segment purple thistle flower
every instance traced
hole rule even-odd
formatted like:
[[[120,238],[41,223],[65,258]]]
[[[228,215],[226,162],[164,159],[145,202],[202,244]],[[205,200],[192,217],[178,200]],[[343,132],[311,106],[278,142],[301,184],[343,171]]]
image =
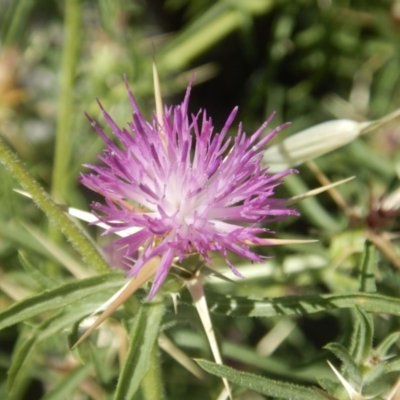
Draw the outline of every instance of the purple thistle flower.
[[[128,276],[136,276],[142,267],[152,258],[160,255],[161,259],[148,299],[153,297],[164,281],[175,258],[181,261],[191,254],[198,253],[210,264],[208,251],[219,251],[235,274],[241,276],[228,259],[228,251],[252,261],[262,261],[263,257],[252,252],[248,246],[269,243],[266,239],[257,238],[258,234],[273,231],[258,226],[262,223],[276,221],[291,215],[298,215],[295,210],[287,208],[284,200],[273,198],[275,187],[281,184],[281,178],[296,171],[290,170],[272,175],[260,164],[268,143],[284,125],[278,127],[263,138],[261,134],[271,120],[273,115],[253,134],[247,137],[240,124],[235,138],[225,137],[237,113],[238,107],[234,108],[220,133],[213,133],[212,121],[202,109],[195,115],[188,115],[188,109],[191,85],[187,89],[185,97],[181,105],[166,108],[161,122],[154,115],[152,123],[146,121],[140,111],[130,89],[127,85],[130,102],[133,109],[133,117],[127,128],[120,129],[99,103],[106,121],[119,141],[119,146],[113,143],[93,119],[89,121],[107,145],[104,154],[98,157],[106,166],[85,165],[95,172],[81,175],[80,180],[84,185],[105,197],[106,204],[93,203],[92,208],[99,213],[99,221],[109,226],[105,233],[116,233],[123,237],[115,241],[127,260],[134,261],[129,267]]]

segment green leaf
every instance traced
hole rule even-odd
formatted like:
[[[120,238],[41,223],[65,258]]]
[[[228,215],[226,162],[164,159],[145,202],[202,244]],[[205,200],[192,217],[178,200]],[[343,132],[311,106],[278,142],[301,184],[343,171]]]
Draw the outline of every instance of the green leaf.
[[[374,323],[372,315],[368,314],[360,307],[355,307],[353,314],[356,320],[354,324],[354,329],[351,341],[350,352],[351,355],[357,365],[363,365],[370,357],[372,353],[372,349],[374,333]]]
[[[396,359],[389,362],[386,365],[387,372],[400,371],[400,358],[396,358]]]
[[[257,1],[259,0],[247,0],[238,2],[222,1],[216,2],[203,14],[198,16],[193,23],[181,31],[179,35],[169,42],[161,52],[159,56],[162,69],[173,70],[178,70],[219,42],[228,34],[237,29],[250,22],[253,15],[257,15],[267,13],[273,6],[274,2],[271,0]]]
[[[72,326],[86,315],[90,314],[94,310],[98,308],[104,301],[102,293],[96,293],[92,295],[84,298],[65,308],[59,313],[51,318],[43,322],[33,330],[29,326],[30,333],[28,337],[16,347],[9,372],[8,385],[10,393],[14,393],[21,381],[25,379],[25,372],[28,367],[36,349],[40,343],[46,340],[61,331]]]
[[[53,279],[44,274],[40,269],[34,266],[28,259],[24,252],[20,251],[19,254],[19,260],[21,264],[26,272],[28,274],[39,284],[42,289],[49,289],[54,288],[58,283]]]
[[[6,16],[3,20],[4,24],[1,29],[0,33],[2,40],[2,44],[3,50],[10,46],[16,45],[16,41],[22,36],[25,31],[27,22],[27,18],[34,4],[34,0],[22,0],[22,1],[10,3],[7,12]],[[6,12],[3,8],[2,12],[5,13]]]
[[[83,365],[76,368],[71,372],[57,385],[55,389],[45,395],[41,400],[49,400],[70,399],[73,397],[72,394],[85,378],[89,376],[89,375],[93,369],[92,365],[88,364],[87,365]]]
[[[396,343],[400,336],[400,332],[394,332],[386,337],[379,345],[376,349],[375,352],[378,357],[382,360],[383,359],[387,356],[387,353],[391,347],[393,345]]]
[[[233,316],[248,317],[271,317],[285,315],[300,315],[316,313],[329,310],[352,308],[360,305],[366,312],[381,313],[400,316],[400,299],[382,295],[356,292],[355,293],[317,295],[288,296],[259,300],[253,300],[248,298],[237,296],[227,296],[208,291],[206,295],[210,311],[214,313]],[[181,300],[191,305],[189,298],[183,295]]]
[[[350,381],[351,384],[357,388],[360,388],[362,383],[362,378],[359,370],[357,365],[346,348],[344,348],[341,344],[337,343],[330,343],[324,347],[336,355],[335,356],[339,358],[343,364],[343,366],[345,373],[345,378]]]
[[[284,379],[295,379],[298,381],[315,381],[315,376],[324,377],[331,376],[331,372],[325,361],[323,362],[308,366],[302,366],[301,368],[297,368],[286,361],[273,355],[266,357],[259,354],[253,349],[244,345],[236,343],[232,343],[228,341],[224,341],[222,344],[222,352],[224,356],[248,365],[252,367],[256,367],[261,370],[271,373]]]
[[[383,362],[376,365],[370,370],[363,374],[363,391],[364,393],[366,387],[371,386],[372,386],[379,380],[385,376],[388,372],[388,370],[385,362]]]
[[[136,318],[129,338],[130,346],[123,366],[121,372],[114,398],[114,400],[132,399],[134,395],[139,387],[142,380],[149,368],[151,354],[153,347],[158,345],[157,342],[161,320],[164,314],[164,304],[152,302],[142,306]]]
[[[340,385],[338,382],[331,379],[325,378],[321,378],[323,379],[318,378],[317,380],[319,384],[327,393],[334,394]]]
[[[378,152],[375,151],[370,147],[362,140],[355,140],[347,146],[347,151],[353,162],[360,166],[360,168],[365,168],[369,171],[374,171],[380,176],[389,179],[393,176],[393,165],[388,157],[381,156]]]
[[[212,362],[203,360],[195,360],[203,369],[212,374],[217,376],[226,378],[233,383],[265,395],[285,400],[318,400],[327,399],[324,396],[316,391],[309,388],[269,379],[245,372],[238,371],[226,366],[216,364]]]
[[[69,305],[95,293],[104,292],[116,291],[122,287],[124,281],[120,273],[109,273],[68,283],[60,286],[52,290],[47,290],[39,294],[18,302],[14,304],[6,310],[0,313],[0,329],[1,329],[20,322],[44,312],[52,311]]]
[[[0,235],[5,238],[13,242],[14,246],[19,249],[29,250],[30,251],[45,256],[46,258],[51,256],[49,252],[42,246],[40,246],[38,242],[35,237],[34,237],[22,227],[20,223],[16,223],[15,221],[8,221],[10,222],[0,224]]]
[[[93,343],[89,342],[89,347],[90,357],[96,373],[95,375],[98,382],[105,385],[110,383],[110,382],[114,376],[113,372],[107,363],[103,361],[107,359],[107,352],[110,350],[107,348],[99,348],[93,345]]]
[[[58,313],[40,324],[38,337],[38,341],[43,341],[51,337],[61,331],[70,328],[71,332],[75,324],[81,320],[86,316],[91,314],[94,310],[98,309],[104,302],[105,298],[105,293],[95,293],[80,300],[64,308]]]
[[[11,398],[16,394],[15,392],[18,388],[21,382],[26,380],[26,376],[27,370],[30,365],[31,358],[33,354],[31,350],[34,343],[37,337],[37,330],[29,329],[29,334],[25,335],[25,332],[22,332],[19,337],[19,341],[15,347],[12,359],[12,363],[8,371],[7,388],[10,398]]]
[[[57,110],[58,114],[56,119],[57,123],[55,135],[55,144],[51,183],[52,193],[55,199],[60,199],[69,200],[69,192],[71,191],[72,183],[76,178],[69,174],[72,162],[72,147],[74,140],[73,117],[75,109],[76,72],[79,58],[82,34],[82,2],[79,0],[70,0],[64,3],[64,27],[65,33],[60,67],[59,93],[59,100]]]
[[[256,368],[281,379],[295,379],[298,381],[315,382],[316,376],[326,378],[331,377],[332,373],[325,359],[311,362],[308,366],[303,364],[300,368],[296,365],[291,364],[280,357],[272,355],[266,357],[257,353],[256,350],[244,344],[230,342],[227,340],[221,342],[221,349],[223,356],[236,361],[241,365],[245,364],[252,368]],[[204,334],[198,330],[179,329],[172,334],[175,343],[180,347],[186,347],[198,349],[202,352],[207,352],[209,348],[207,343],[204,339]]]
[[[360,267],[360,292],[376,293],[375,275],[376,259],[376,249],[374,245],[368,240],[365,242],[363,256]]]
[[[21,223],[22,227],[36,240],[38,248],[43,248],[47,251],[51,258],[55,260],[66,269],[75,277],[80,279],[88,277],[93,275],[86,267],[79,262],[66,251],[58,244],[51,240],[48,236],[44,235],[41,231],[30,225],[26,223]]]

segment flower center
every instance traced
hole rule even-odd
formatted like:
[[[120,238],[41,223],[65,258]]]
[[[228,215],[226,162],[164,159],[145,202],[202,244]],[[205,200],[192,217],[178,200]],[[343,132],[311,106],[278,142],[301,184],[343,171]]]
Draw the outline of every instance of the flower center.
[[[182,228],[186,228],[192,226],[197,218],[203,214],[204,208],[199,199],[199,194],[203,191],[199,187],[198,179],[193,174],[191,169],[182,174],[176,173],[171,174],[166,185],[164,195],[164,200],[161,205],[166,214],[172,219],[172,223],[178,231]]]

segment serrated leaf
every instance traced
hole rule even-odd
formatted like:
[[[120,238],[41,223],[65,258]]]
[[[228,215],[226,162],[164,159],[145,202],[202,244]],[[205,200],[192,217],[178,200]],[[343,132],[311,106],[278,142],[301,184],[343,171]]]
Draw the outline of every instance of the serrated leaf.
[[[385,296],[379,294],[359,293],[355,293],[316,295],[287,296],[257,300],[253,300],[245,297],[235,296],[227,296],[213,292],[208,291],[206,294],[208,304],[211,312],[225,315],[241,317],[271,317],[283,315],[299,315],[310,314],[329,310],[352,308],[360,305],[366,312],[383,313],[400,316],[400,298]],[[183,295],[181,301],[191,304],[189,299]]]
[[[356,320],[354,332],[352,336],[350,349],[350,353],[354,361],[358,365],[362,365],[368,360],[372,353],[372,349],[374,332],[374,323],[372,315],[371,315],[366,312],[360,307],[355,307],[353,314]]]
[[[361,321],[358,314],[354,312],[351,314],[353,320],[351,338],[350,340],[349,351],[350,354],[354,354],[357,350],[356,351],[357,344],[357,340],[360,335],[359,333],[361,328],[360,329]]]
[[[6,310],[0,313],[0,330],[4,328],[23,321],[44,312],[52,311],[69,305],[88,296],[102,291],[117,290],[122,286],[124,281],[120,273],[109,273],[67,283],[51,290],[47,290],[39,294],[15,303]]]
[[[153,347],[158,345],[157,342],[161,320],[164,314],[164,305],[161,303],[152,302],[143,305],[140,309],[133,325],[129,339],[130,344],[126,358],[123,366],[120,375],[114,398],[114,400],[127,399],[132,399],[138,388],[149,367],[150,357]]]
[[[346,348],[344,348],[341,344],[337,343],[330,343],[324,347],[330,351],[342,362],[346,380],[350,381],[351,384],[356,386],[356,390],[360,388],[362,383],[362,378],[359,370],[357,365]]]
[[[245,372],[238,371],[226,366],[214,363],[204,360],[195,360],[203,369],[210,373],[219,377],[223,377],[238,385],[252,390],[265,395],[284,400],[318,400],[327,399],[323,395],[312,389],[305,387],[269,379]]]

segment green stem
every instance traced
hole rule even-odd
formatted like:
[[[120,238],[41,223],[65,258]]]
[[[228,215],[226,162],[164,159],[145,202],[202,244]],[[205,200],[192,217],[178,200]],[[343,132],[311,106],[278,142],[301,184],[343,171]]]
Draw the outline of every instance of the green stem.
[[[65,17],[64,48],[60,73],[60,102],[58,106],[58,118],[56,134],[56,142],[52,180],[52,195],[56,201],[66,201],[68,196],[69,186],[70,182],[69,173],[71,158],[71,140],[73,109],[73,99],[75,74],[81,37],[81,17],[80,2],[77,0],[65,0]]]
[[[158,343],[156,341],[150,354],[150,366],[141,384],[142,392],[144,400],[161,400],[165,399],[162,381],[161,367],[160,363],[159,354]]]
[[[6,13],[3,19],[3,25],[0,31],[0,36],[3,40],[2,47],[3,50],[10,46],[15,45],[18,38],[22,35],[26,22],[27,17],[34,3],[33,0],[19,0],[21,1],[11,2],[6,12],[4,9],[1,11]]]
[[[11,173],[14,177],[29,194],[37,205],[47,216],[63,233],[68,240],[81,255],[85,262],[99,272],[108,272],[109,268],[90,241],[85,235],[69,218],[36,181],[28,171],[16,155],[11,151],[0,137],[0,161]]]

